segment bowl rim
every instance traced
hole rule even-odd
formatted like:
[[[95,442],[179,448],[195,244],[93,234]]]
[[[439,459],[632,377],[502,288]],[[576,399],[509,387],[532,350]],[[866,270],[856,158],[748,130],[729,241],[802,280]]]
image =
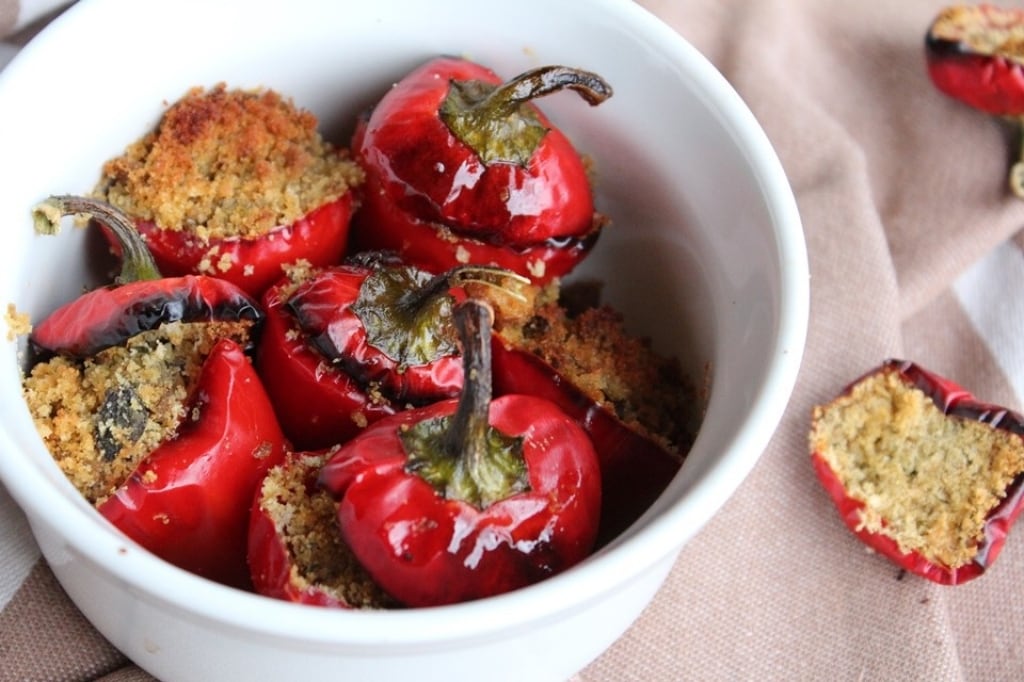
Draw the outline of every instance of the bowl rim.
[[[774,358],[752,402],[753,408],[737,427],[726,466],[716,464],[687,496],[655,514],[649,513],[637,522],[638,531],[570,570],[524,589],[479,601],[432,608],[388,611],[351,611],[314,608],[273,599],[216,584],[172,566],[121,537],[84,503],[77,504],[30,466],[19,466],[16,458],[0,458],[0,473],[14,499],[28,512],[30,525],[41,523],[60,532],[73,554],[105,569],[145,598],[203,619],[243,631],[308,643],[393,647],[397,643],[432,644],[486,638],[528,626],[541,613],[551,616],[596,601],[615,587],[604,580],[610,573],[630,579],[677,552],[689,538],[679,535],[680,519],[688,518],[694,535],[718,510],[752,470],[778,426],[794,388],[806,340],[809,310],[809,273],[805,241],[796,201],[777,155],[752,112],[718,70],[682,36],[645,8],[628,0],[591,0],[598,10],[614,13],[650,38],[651,46],[673,62],[686,64],[688,75],[715,105],[720,119],[748,157],[777,230],[775,244],[782,267],[778,332],[771,351]],[[84,1],[67,9],[22,50],[26,56],[94,5]],[[18,448],[4,428],[0,433],[4,451],[13,452]],[[3,70],[9,73],[23,67],[21,53]],[[252,619],[252,608],[258,608],[265,617]],[[0,90],[7,74],[0,72]],[[398,643],[395,632],[405,633]]]

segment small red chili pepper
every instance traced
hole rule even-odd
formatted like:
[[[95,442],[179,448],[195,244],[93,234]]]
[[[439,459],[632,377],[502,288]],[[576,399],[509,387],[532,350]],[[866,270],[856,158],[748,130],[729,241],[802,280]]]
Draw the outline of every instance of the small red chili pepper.
[[[327,453],[290,453],[283,463],[271,470],[257,492],[250,520],[248,539],[248,559],[255,591],[262,595],[296,603],[337,608],[384,608],[396,605],[372,581],[340,538],[337,526],[337,503],[316,484]]]
[[[1024,10],[999,8],[984,4],[977,6],[962,5],[947,7],[936,16],[926,33],[925,48],[928,72],[935,86],[945,94],[989,114],[1010,117],[1021,130],[1024,119]],[[1017,196],[1024,197],[1024,147],[1021,159],[1011,168],[1009,184]]]
[[[531,70],[505,83],[489,69],[461,58],[436,58],[410,73],[385,95],[365,120],[360,120],[352,142],[353,152],[367,173],[364,204],[354,221],[353,238],[361,248],[398,250],[404,260],[432,272],[442,272],[462,263],[496,264],[543,283],[565,274],[590,251],[604,220],[595,214],[590,182],[583,161],[568,139],[531,102],[534,98],[572,88],[593,106],[612,96],[611,88],[598,75],[557,65]]]
[[[205,361],[193,395],[192,418],[181,425],[176,435],[147,455],[124,485],[98,506],[99,512],[133,540],[170,563],[213,580],[242,588],[251,586],[246,558],[249,513],[255,489],[267,470],[284,460],[286,443],[267,395],[243,350],[228,338],[219,341]]]
[[[336,452],[321,470],[320,483],[339,500],[338,516],[342,537],[379,586],[407,606],[439,605],[487,597],[528,585],[575,565],[590,553],[597,533],[601,493],[600,472],[589,437],[554,404],[531,396],[509,395],[490,401],[490,309],[471,299],[455,308],[456,322],[463,347],[465,383],[461,397],[410,410],[375,424]]]
[[[41,354],[61,354],[82,357],[91,356],[106,348],[120,344],[132,336],[170,322],[224,321],[231,322],[247,320],[258,326],[264,316],[256,303],[240,288],[226,281],[206,276],[190,276],[163,278],[130,221],[118,210],[106,203],[91,199],[66,195],[50,197],[33,211],[37,231],[48,234],[57,231],[62,216],[75,213],[90,213],[100,220],[117,239],[123,253],[121,271],[113,286],[97,288],[60,307],[34,328],[30,336],[32,347]]]
[[[495,335],[492,349],[495,395],[522,394],[536,396],[556,404],[585,430],[591,439],[599,462],[603,484],[599,546],[608,542],[623,532],[645,512],[665,489],[682,466],[683,456],[628,426],[609,410],[587,396],[553,367],[535,354],[517,348]]]
[[[994,563],[1003,546],[1010,528],[1024,507],[1024,417],[1005,408],[980,401],[964,388],[909,361],[888,360],[878,369],[867,373],[851,384],[835,402],[814,409],[810,445],[814,469],[845,524],[860,540],[907,571],[941,584],[956,585],[978,577]],[[908,525],[925,539],[909,543],[899,537],[907,523],[897,523],[891,504],[910,505],[912,513],[937,513],[939,521],[916,519]],[[953,543],[944,536],[950,529],[959,533],[965,524],[981,523],[975,534]],[[924,422],[933,408],[942,426],[930,430],[907,428]],[[905,487],[894,502],[884,486],[894,477]],[[970,503],[968,521],[958,522],[956,505]],[[945,482],[935,482],[935,475],[947,469],[951,473]],[[858,417],[838,411],[853,409],[864,409]],[[955,549],[959,554],[956,560],[942,558]],[[855,467],[842,458],[856,456]],[[857,433],[870,434],[857,442]]]
[[[368,424],[396,410],[395,406],[417,405],[457,395],[462,385],[462,365],[450,312],[466,282],[511,286],[522,278],[503,270],[481,266],[461,266],[441,275],[432,275],[379,253],[365,253],[355,260],[316,272],[280,302],[278,292],[264,298],[268,314],[277,320],[265,330],[258,356],[258,365],[293,443],[308,450],[342,443]],[[306,356],[301,364],[285,363],[286,356]]]

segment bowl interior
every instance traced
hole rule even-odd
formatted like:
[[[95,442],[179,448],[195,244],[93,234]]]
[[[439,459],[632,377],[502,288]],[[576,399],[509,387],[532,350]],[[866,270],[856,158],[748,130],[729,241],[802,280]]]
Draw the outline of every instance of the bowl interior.
[[[700,381],[709,367],[710,397],[702,432],[683,470],[649,514],[628,533],[552,588],[530,588],[505,600],[511,622],[600,594],[681,546],[716,511],[752,467],[780,417],[796,376],[806,325],[806,262],[795,204],[772,150],[742,102],[707,62],[675,34],[632,3],[604,0],[588,3],[525,0],[503,5],[500,19],[486,2],[448,0],[442,13],[435,4],[410,0],[354,4],[294,0],[284,4],[184,3],[101,0],[76,5],[27,47],[0,77],[1,147],[5,152],[0,223],[5,225],[5,248],[0,251],[0,297],[36,320],[99,279],[87,256],[97,248],[80,230],[67,229],[56,238],[33,235],[28,210],[49,193],[81,193],[92,189],[101,164],[153,125],[166,104],[193,86],[273,87],[318,114],[327,137],[344,144],[355,116],[412,67],[439,53],[466,55],[507,76],[541,64],[562,63],[600,72],[616,89],[612,100],[594,109],[569,94],[542,100],[541,106],[597,164],[598,205],[614,222],[578,275],[604,280],[607,299],[622,310],[634,332],[651,336],[658,350],[679,356],[689,374]],[[3,400],[0,474],[28,515],[67,533],[67,543],[96,563],[121,562],[111,570],[145,594],[144,572],[165,577],[164,598],[191,600],[211,617],[238,618],[263,600],[170,571],[146,555],[111,559],[123,544],[86,506],[55,467],[35,433],[19,392],[22,351],[11,341],[0,348],[0,394]],[[323,618],[352,618],[340,613],[293,617],[294,610],[278,610],[277,621],[253,626],[322,637]],[[381,622],[333,631],[369,639],[394,626]],[[244,26],[237,39],[227,27]]]

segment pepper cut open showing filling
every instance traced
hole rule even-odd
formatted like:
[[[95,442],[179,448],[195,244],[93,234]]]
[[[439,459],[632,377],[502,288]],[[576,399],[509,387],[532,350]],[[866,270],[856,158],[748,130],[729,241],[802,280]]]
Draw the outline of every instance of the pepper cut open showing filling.
[[[326,492],[316,485],[316,477],[328,454],[299,453],[291,455],[286,463],[272,469],[261,484],[257,504],[257,513],[262,513],[273,523],[277,538],[283,541],[288,555],[288,587],[304,594],[320,592],[341,604],[354,608],[383,608],[396,606],[395,602],[375,584],[343,541],[337,529],[337,502]],[[258,579],[273,580],[283,576],[259,575],[260,567],[258,563],[265,556],[250,556],[250,562]],[[272,590],[284,589],[285,585],[274,585]]]
[[[852,386],[850,391],[829,404],[815,408],[810,443],[812,450],[826,461],[841,482],[848,497],[863,504],[859,512],[861,529],[891,537],[904,553],[915,552],[934,564],[956,569],[974,560],[984,539],[986,521],[1005,496],[1009,485],[1024,472],[1024,441],[1019,434],[940,409],[929,395],[892,370],[871,374]]]
[[[251,322],[205,322],[201,323],[171,323],[133,337],[122,346],[111,347],[83,361],[57,356],[35,365],[25,378],[23,391],[37,429],[61,470],[90,503],[99,504],[127,479],[141,460],[156,446],[172,436],[183,421],[189,418],[188,401],[205,359],[219,339],[227,337],[246,343]]]

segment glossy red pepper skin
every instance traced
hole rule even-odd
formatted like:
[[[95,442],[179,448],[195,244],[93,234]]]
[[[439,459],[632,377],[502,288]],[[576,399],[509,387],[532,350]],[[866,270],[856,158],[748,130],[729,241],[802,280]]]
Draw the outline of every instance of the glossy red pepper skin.
[[[282,427],[296,448],[300,450],[315,450],[348,441],[367,425],[396,412],[397,408],[389,400],[371,397],[364,386],[340,368],[334,365],[309,343],[308,339],[298,328],[295,318],[287,306],[290,294],[291,282],[284,281],[267,290],[262,299],[266,320],[256,351],[256,367],[274,406]]]
[[[937,583],[947,585],[962,584],[984,573],[1000,554],[1009,530],[1024,508],[1024,474],[1017,476],[1007,488],[1004,498],[987,516],[984,537],[973,561],[958,567],[940,565],[929,560],[916,551],[904,552],[892,538],[862,527],[861,513],[864,503],[849,496],[838,475],[820,453],[812,452],[812,462],[817,476],[832,499],[845,525],[863,542],[907,571]],[[978,400],[968,391],[957,383],[928,371],[910,361],[888,360],[878,371],[896,371],[904,382],[919,389],[927,395],[943,413],[964,419],[974,420],[1024,436],[1024,417],[1005,408]],[[870,373],[850,384],[855,385]]]
[[[431,60],[405,77],[382,98],[367,118],[359,122],[352,143],[353,153],[366,171],[365,202],[355,221],[353,238],[362,248],[397,249],[407,261],[433,272],[441,272],[465,262],[496,264],[543,282],[567,273],[590,250],[601,222],[596,220],[592,192],[584,163],[567,138],[533,104],[525,104],[549,130],[525,165],[501,161],[485,163],[473,149],[456,137],[438,113],[453,81],[501,84],[501,79],[491,70],[462,58],[442,57]]]
[[[195,417],[180,426],[177,434],[148,454],[125,483],[97,507],[100,513],[121,531],[154,554],[186,570],[228,585],[245,588],[250,586],[246,549],[250,507],[256,487],[266,471],[283,460],[287,445],[271,405],[256,374],[243,350],[231,340],[223,339],[216,344],[204,364],[193,396]]]
[[[458,400],[449,400],[410,410],[375,424],[336,453],[321,470],[320,483],[339,500],[339,525],[344,539],[377,583],[406,606],[426,606],[454,603],[491,596],[529,585],[572,566],[587,557],[595,541],[600,510],[600,473],[589,438],[552,403],[528,396],[504,396],[490,403],[489,423],[504,434],[522,438],[530,489],[482,508],[440,495],[423,478],[406,470],[407,457],[398,433],[403,428],[430,418],[453,415]]]
[[[328,266],[340,261],[347,247],[350,223],[355,204],[354,191],[350,191],[338,199],[318,207],[290,225],[281,226],[255,239],[218,239],[200,240],[191,231],[162,229],[149,221],[135,220],[137,230],[143,237],[160,271],[167,275],[206,274],[227,280],[257,298],[284,275],[282,267],[304,259],[314,266]],[[227,264],[226,268],[219,267],[221,263]],[[119,252],[115,244],[113,250]]]
[[[593,401],[539,356],[515,348],[496,335],[492,342],[493,373],[495,395],[514,394],[532,395],[552,402],[573,419],[586,431],[595,448],[603,481],[601,519],[598,546],[605,544],[623,532],[644,513],[665,489],[682,466],[683,457],[659,443],[629,427],[610,411]]]
[[[299,287],[289,300],[288,306],[296,319],[298,326],[329,361],[336,364],[362,385],[377,384],[388,397],[399,403],[422,403],[457,395],[462,385],[462,359],[456,351],[426,363],[406,364],[374,345],[363,322],[353,309],[365,281],[374,268],[358,265],[343,265],[321,271],[310,280]]]
[[[1024,51],[1019,40],[1010,33],[1024,24],[1024,10],[996,8],[990,5],[974,6],[953,6],[942,11],[930,25],[925,37],[925,50],[929,75],[937,88],[948,95],[982,111],[995,115],[1018,116],[1024,115]],[[984,40],[979,41],[976,36],[983,36]]]
[[[33,349],[40,354],[64,354],[82,358],[92,356],[104,349],[118,345],[139,333],[155,329],[165,323],[174,322],[251,321],[257,325],[262,322],[263,314],[258,304],[243,291],[230,282],[206,276],[184,276],[130,282],[125,284],[95,289],[62,306],[33,328],[29,339]]]

